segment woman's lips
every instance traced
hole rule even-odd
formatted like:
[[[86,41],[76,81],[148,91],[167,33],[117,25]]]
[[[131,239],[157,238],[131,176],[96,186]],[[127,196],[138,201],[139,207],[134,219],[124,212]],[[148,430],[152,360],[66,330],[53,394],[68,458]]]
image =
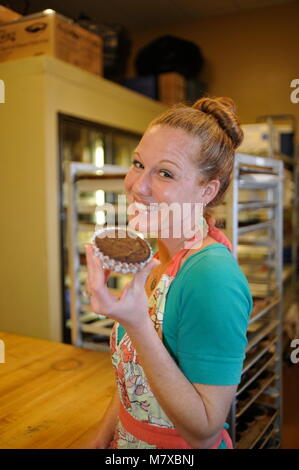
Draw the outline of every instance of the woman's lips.
[[[138,210],[140,212],[147,212],[156,211],[160,209],[160,207],[159,203],[153,203],[147,204],[135,201],[132,203],[134,210]]]

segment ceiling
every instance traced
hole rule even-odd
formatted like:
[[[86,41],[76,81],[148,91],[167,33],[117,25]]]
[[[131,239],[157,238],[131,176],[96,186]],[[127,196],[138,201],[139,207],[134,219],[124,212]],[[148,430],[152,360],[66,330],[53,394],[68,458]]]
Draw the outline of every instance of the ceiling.
[[[75,0],[28,0],[13,0],[4,2],[0,0],[2,4],[6,5],[22,14],[26,13],[28,14],[40,11],[47,8],[51,8],[61,13],[70,18],[77,19],[82,12],[91,18],[95,24],[106,23],[114,24],[117,23],[123,25],[130,30],[150,29],[156,26],[164,26],[181,23],[189,22],[209,16],[215,16],[264,7],[269,7],[277,4],[290,3],[290,0],[172,0]]]

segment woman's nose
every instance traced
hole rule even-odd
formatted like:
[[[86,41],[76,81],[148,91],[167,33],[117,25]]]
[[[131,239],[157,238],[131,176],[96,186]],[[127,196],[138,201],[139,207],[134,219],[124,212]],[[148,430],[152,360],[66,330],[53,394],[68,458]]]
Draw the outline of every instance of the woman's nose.
[[[137,176],[134,180],[134,181],[132,185],[131,191],[137,195],[143,196],[148,196],[150,195],[152,191],[151,184],[151,178],[149,174],[142,173]]]

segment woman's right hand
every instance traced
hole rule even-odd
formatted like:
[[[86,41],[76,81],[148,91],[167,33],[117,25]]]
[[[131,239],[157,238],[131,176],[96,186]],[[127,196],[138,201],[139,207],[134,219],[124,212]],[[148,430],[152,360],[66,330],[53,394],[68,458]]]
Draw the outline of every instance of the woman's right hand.
[[[101,429],[96,431],[96,434],[91,437],[88,438],[87,442],[82,445],[81,449],[106,449],[108,448],[111,441],[110,437],[107,436],[107,430],[105,433],[105,429],[101,427]]]
[[[86,284],[90,297],[90,304],[94,313],[104,315],[118,322],[126,328],[129,327],[134,328],[145,321],[149,320],[148,309],[148,297],[144,287],[148,276],[151,270],[160,263],[158,259],[152,258],[142,271],[135,274],[133,279],[126,285],[118,299],[113,296],[108,288],[102,261],[95,255],[91,243],[85,246],[86,250],[87,270],[88,272]]]

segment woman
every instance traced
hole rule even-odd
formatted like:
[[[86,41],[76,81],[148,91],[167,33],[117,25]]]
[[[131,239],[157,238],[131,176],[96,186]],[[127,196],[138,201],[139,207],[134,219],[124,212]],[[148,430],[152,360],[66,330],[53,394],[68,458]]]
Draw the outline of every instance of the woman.
[[[204,228],[202,244],[186,248],[186,237],[162,236],[158,236],[158,254],[133,280],[117,300],[109,292],[106,285],[107,278],[98,259],[93,254],[91,245],[87,245],[88,279],[87,283],[93,309],[97,313],[104,313],[116,321],[111,338],[112,359],[117,376],[118,389],[104,417],[95,444],[96,448],[172,448],[177,449],[232,448],[225,421],[240,379],[245,352],[248,320],[252,307],[252,300],[247,281],[231,252],[230,242],[214,224],[207,211],[221,201],[229,185],[235,151],[243,137],[232,99],[224,98],[202,98],[191,107],[183,105],[173,107],[150,124],[133,154],[133,161],[125,180],[125,187],[129,202],[134,203],[141,213],[152,203],[202,204],[204,208]],[[193,220],[194,228],[198,221]]]

